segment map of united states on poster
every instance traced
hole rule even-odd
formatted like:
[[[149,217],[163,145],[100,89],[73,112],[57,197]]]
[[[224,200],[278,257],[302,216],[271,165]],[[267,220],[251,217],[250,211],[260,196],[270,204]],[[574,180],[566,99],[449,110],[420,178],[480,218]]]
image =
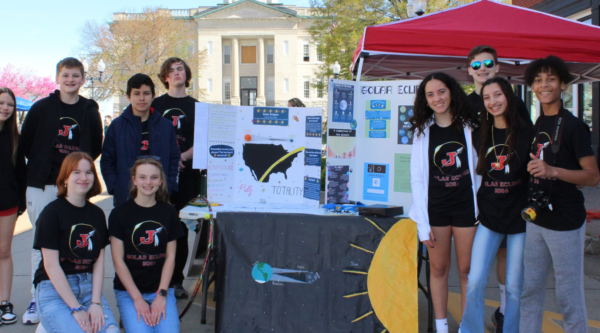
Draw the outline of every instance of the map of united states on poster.
[[[208,127],[207,152],[208,186],[207,191],[210,200],[217,202],[248,202],[304,204],[317,207],[320,194],[320,164],[322,113],[322,108],[298,108],[255,106],[231,106],[199,103],[197,109],[208,114]]]

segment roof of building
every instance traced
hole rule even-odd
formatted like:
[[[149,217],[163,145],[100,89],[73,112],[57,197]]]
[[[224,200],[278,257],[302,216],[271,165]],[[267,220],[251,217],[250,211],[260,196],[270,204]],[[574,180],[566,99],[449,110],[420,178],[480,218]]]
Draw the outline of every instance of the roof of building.
[[[207,9],[205,9],[201,11],[199,11],[193,14],[195,16],[203,16],[203,14],[210,13],[221,7],[216,6],[215,7],[211,7]]]
[[[225,9],[228,9],[248,2],[273,10],[277,11],[290,16],[301,18],[311,18],[310,16],[306,16],[298,15],[296,11],[292,9],[285,7],[281,6],[281,4],[267,4],[259,1],[253,0],[240,0],[224,6],[212,7],[208,9],[197,12],[193,15],[196,18],[206,17],[207,16]]]

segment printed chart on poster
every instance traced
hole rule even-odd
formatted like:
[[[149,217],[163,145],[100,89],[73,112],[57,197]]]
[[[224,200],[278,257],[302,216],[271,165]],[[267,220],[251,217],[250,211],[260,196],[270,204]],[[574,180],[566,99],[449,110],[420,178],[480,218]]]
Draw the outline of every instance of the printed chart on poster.
[[[201,144],[205,146],[207,151],[206,168],[208,172],[207,193],[210,201],[220,202],[278,203],[301,204],[317,207],[320,197],[322,114],[322,108],[298,108],[255,106],[238,106],[197,103],[197,119],[206,119],[208,132]]]
[[[354,118],[354,85],[338,84],[333,91],[332,96],[333,98],[332,105],[329,110],[331,110],[331,122],[350,123]]]
[[[406,216],[412,204],[412,198],[410,180],[410,159],[412,150],[413,136],[409,120],[414,115],[413,104],[420,81],[392,81],[360,82],[337,80],[331,80],[329,86],[329,101],[330,119],[328,123],[326,177],[326,203],[345,203],[349,201],[360,201],[366,204],[385,204],[403,206]]]

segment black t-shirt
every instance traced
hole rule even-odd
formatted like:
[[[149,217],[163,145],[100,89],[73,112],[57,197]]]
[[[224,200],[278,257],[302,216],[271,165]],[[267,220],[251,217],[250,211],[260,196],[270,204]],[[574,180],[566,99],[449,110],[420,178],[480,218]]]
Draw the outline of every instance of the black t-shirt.
[[[530,115],[525,104],[517,95],[516,99],[517,109],[519,115],[524,122],[526,126],[531,127],[533,126]],[[475,92],[474,92],[470,94],[469,93],[468,98],[477,114],[480,115],[482,111],[485,111],[483,105],[483,100],[481,96]]]
[[[508,151],[507,130],[494,128],[494,141],[490,138],[486,144],[486,155],[478,157],[486,161],[486,171],[482,177],[482,182],[477,195],[479,210],[479,220],[484,226],[493,231],[504,234],[513,234],[525,232],[525,222],[521,216],[521,210],[527,206],[527,184],[529,177],[527,170],[527,164],[529,160],[529,146],[532,139],[532,132],[529,128],[521,130],[516,134],[514,148],[508,160]]]
[[[123,241],[124,247],[124,261],[137,287],[141,293],[148,293],[155,292],[159,289],[161,275],[166,256],[167,243],[176,239],[183,235],[182,227],[174,207],[166,203],[159,201],[152,207],[146,208],[138,205],[132,199],[112,210],[109,219],[109,229],[110,235]],[[117,275],[115,275],[114,284],[114,290],[126,290]]]
[[[539,116],[534,129],[534,138],[530,152],[549,165],[569,170],[581,170],[579,159],[589,156],[593,156],[593,151],[591,147],[591,138],[589,126],[571,114],[568,110],[561,108],[558,115],[552,116]],[[553,210],[545,209],[537,217],[533,223],[545,228],[557,231],[568,231],[580,228],[585,221],[586,213],[583,193],[577,189],[575,184],[569,183],[558,179],[542,178],[532,178],[530,187],[535,191],[541,190],[550,191],[550,202]],[[559,132],[559,150],[555,157],[551,149],[554,142],[554,134],[559,115],[564,117]]]
[[[92,273],[93,265],[96,261],[100,252],[109,242],[107,227],[104,212],[100,208],[89,202],[82,207],[73,206],[66,198],[58,198],[46,206],[38,218],[34,244],[34,248],[39,250],[43,248],[59,251],[60,265],[65,275],[85,273]],[[44,267],[43,257],[34,276],[34,284],[36,285],[40,282],[49,279]]]
[[[197,100],[189,96],[178,98],[172,97],[167,94],[161,96],[154,99],[152,103],[152,106],[171,122],[175,128],[181,153],[184,152],[193,147],[194,141],[195,111],[195,104]]]
[[[79,151],[80,147],[81,131],[81,117],[84,106],[84,100],[80,99],[76,104],[67,104],[60,101],[61,106],[59,126],[53,152],[51,170],[46,183],[48,185],[56,185],[56,181],[64,158],[70,153],[74,151]]]
[[[429,129],[430,133],[429,144],[429,191],[428,210],[429,214],[458,215],[464,215],[473,214],[474,208],[472,185],[468,161],[468,156],[466,140],[463,130],[458,131],[453,127],[443,128],[434,123]]]
[[[195,104],[197,100],[189,96],[177,98],[165,94],[153,100],[152,106],[171,122],[175,129],[177,135],[179,148],[182,153],[190,149],[194,144],[195,118]],[[186,206],[189,201],[197,196],[200,192],[200,170],[193,169],[193,161],[190,159],[183,162],[184,167],[179,174],[179,190],[172,195],[171,200],[177,209],[181,209]]]
[[[23,157],[17,158],[17,165],[13,164],[13,160],[12,139],[6,125],[0,132],[0,211],[13,208],[18,206],[21,211],[26,207],[25,192],[25,174],[26,168]]]
[[[149,133],[148,120],[142,122],[142,126],[141,147],[141,155],[150,155],[150,148]]]

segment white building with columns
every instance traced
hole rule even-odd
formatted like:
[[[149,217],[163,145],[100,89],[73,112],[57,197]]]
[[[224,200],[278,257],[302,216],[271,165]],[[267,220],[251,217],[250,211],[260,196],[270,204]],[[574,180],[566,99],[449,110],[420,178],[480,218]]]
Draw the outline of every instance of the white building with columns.
[[[287,106],[288,100],[295,97],[300,98],[306,106],[319,106],[326,107],[326,91],[315,88],[313,84],[322,79],[315,76],[315,71],[323,59],[310,39],[309,29],[313,20],[310,16],[310,8],[274,3],[270,1],[242,0],[238,1],[224,0],[226,2],[210,7],[202,7],[182,10],[166,9],[174,18],[193,20],[197,31],[197,46],[199,50],[206,49],[206,63],[198,78],[194,80],[192,89],[204,89],[203,102],[238,105],[248,105]],[[122,13],[115,13],[114,17],[116,21]]]

